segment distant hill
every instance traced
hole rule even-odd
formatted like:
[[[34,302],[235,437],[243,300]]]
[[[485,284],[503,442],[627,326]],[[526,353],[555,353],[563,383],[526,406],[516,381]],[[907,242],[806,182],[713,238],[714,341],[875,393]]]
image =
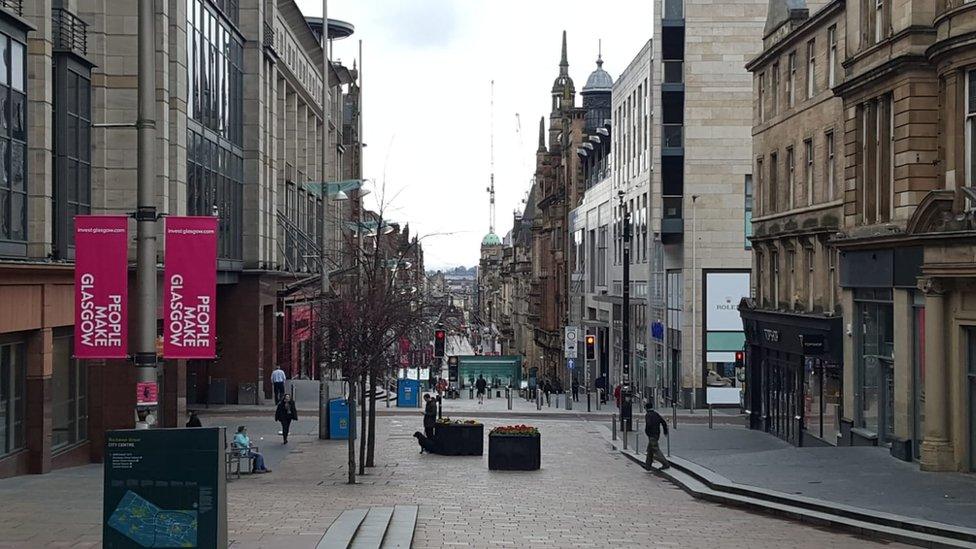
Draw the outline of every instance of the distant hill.
[[[427,271],[428,276],[434,275],[441,271],[447,276],[456,277],[475,278],[477,274],[477,266],[468,267],[462,266],[457,266],[457,267],[438,270]]]

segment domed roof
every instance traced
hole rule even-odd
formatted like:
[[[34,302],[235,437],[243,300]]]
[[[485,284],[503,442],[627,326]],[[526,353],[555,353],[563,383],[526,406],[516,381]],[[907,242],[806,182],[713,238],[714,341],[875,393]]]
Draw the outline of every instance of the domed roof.
[[[497,234],[490,232],[482,239],[482,247],[493,246],[501,246],[502,244],[501,240]]]
[[[583,89],[583,93],[594,92],[612,92],[613,80],[609,73],[602,69],[603,62],[602,57],[598,57],[597,63],[597,69],[590,74]]]

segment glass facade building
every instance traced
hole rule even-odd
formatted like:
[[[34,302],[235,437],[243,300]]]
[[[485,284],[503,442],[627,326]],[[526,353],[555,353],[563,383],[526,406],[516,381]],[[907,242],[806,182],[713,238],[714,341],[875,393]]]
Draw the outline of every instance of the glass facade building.
[[[187,215],[219,216],[218,259],[240,261],[243,257],[242,242],[243,188],[243,41],[233,22],[237,20],[237,7],[235,2],[221,2],[221,10],[208,0],[187,0],[188,99],[187,172]]]

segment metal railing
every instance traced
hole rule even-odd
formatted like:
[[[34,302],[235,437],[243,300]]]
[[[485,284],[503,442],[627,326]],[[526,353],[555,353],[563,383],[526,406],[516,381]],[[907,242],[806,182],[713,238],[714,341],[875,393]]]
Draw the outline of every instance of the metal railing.
[[[21,16],[23,15],[23,0],[0,0],[0,8],[4,8],[12,12],[16,15]]]
[[[264,24],[263,37],[263,46],[273,52],[276,52],[275,47],[275,31],[273,26],[265,20]]]
[[[54,29],[53,38],[53,45],[55,50],[76,52],[82,55],[87,54],[87,24],[78,17],[66,9],[60,8],[52,8],[52,17]]]

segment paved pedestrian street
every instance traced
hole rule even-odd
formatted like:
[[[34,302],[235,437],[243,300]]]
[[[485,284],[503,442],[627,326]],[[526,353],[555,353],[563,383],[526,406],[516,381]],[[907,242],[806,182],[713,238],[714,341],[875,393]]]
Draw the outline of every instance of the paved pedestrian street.
[[[229,533],[233,548],[313,548],[333,520],[347,508],[413,503],[421,505],[413,547],[750,547],[868,547],[876,543],[843,533],[699,501],[612,451],[605,439],[606,424],[581,420],[533,420],[542,432],[543,469],[536,472],[489,472],[484,457],[451,457],[420,454],[412,433],[420,427],[420,416],[378,417],[377,465],[354,486],[346,485],[346,444],[341,441],[317,441],[314,420],[302,419],[286,447],[274,435],[274,423],[265,419],[220,417],[213,421],[232,426],[246,423],[253,434],[263,434],[262,450],[271,457],[272,474],[248,476],[229,482]],[[0,481],[0,547],[93,547],[99,545],[101,512],[101,468],[95,464],[36,476],[22,476]],[[499,424],[503,420],[487,420],[486,429]]]

